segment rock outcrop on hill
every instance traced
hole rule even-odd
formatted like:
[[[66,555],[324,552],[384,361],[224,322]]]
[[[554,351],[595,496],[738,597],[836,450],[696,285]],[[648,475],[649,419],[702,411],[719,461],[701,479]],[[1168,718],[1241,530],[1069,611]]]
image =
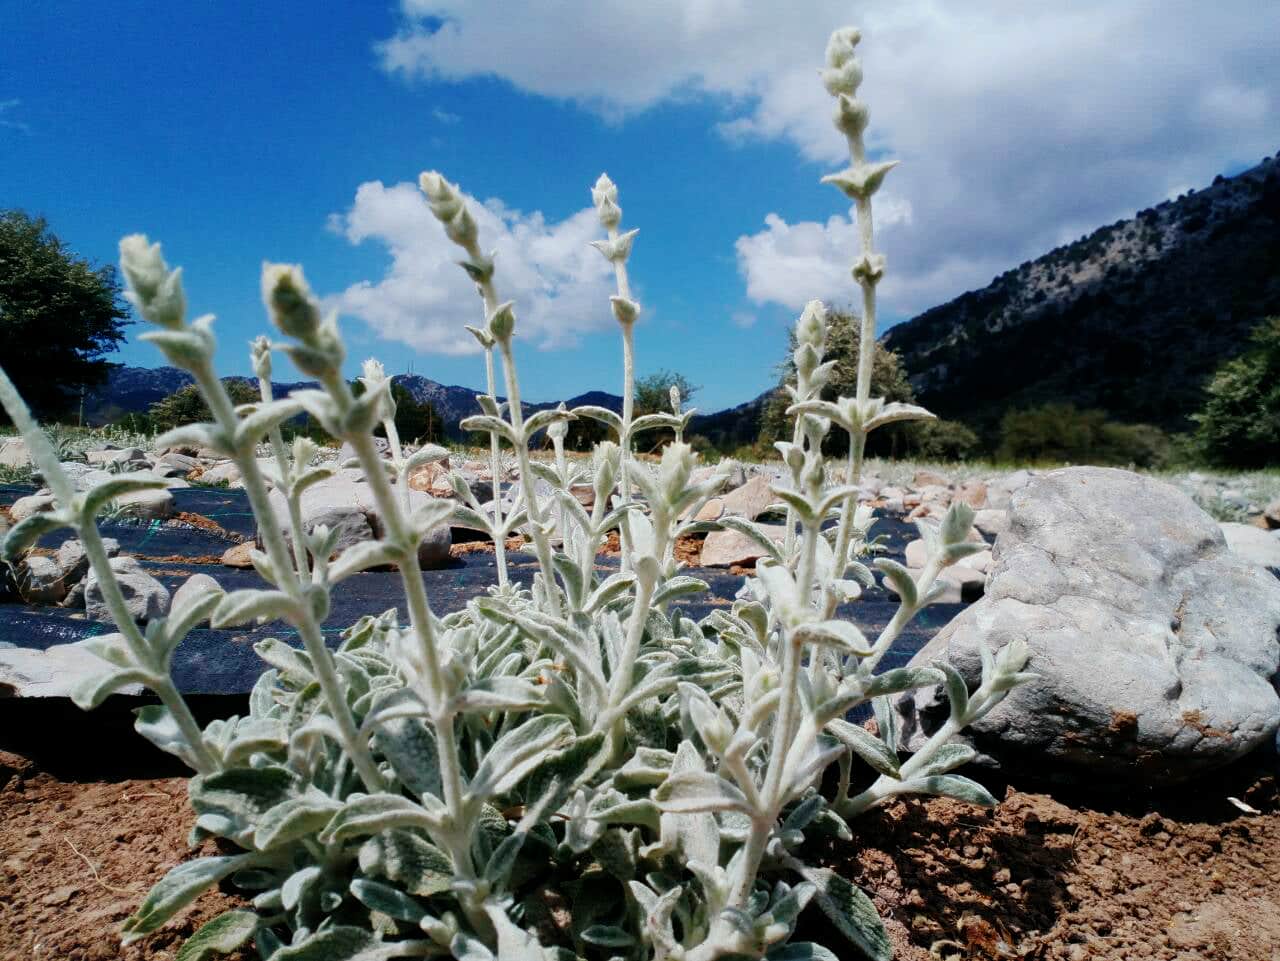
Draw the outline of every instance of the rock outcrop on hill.
[[[1242,349],[1248,332],[1268,315],[1280,313],[1280,154],[1230,178],[1218,177],[1211,186],[1153,206],[1002,274],[984,289],[971,291],[888,331],[883,342],[900,354],[920,403],[937,414],[989,430],[1006,410],[1056,401],[1105,410],[1114,421],[1151,423],[1173,430],[1187,427],[1187,415],[1200,407],[1202,384],[1216,367]]]

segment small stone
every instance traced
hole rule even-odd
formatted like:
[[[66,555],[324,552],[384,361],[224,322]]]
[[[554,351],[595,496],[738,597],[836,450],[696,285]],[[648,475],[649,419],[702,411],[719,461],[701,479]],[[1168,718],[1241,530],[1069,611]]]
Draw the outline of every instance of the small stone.
[[[249,556],[254,547],[253,542],[245,542],[234,546],[228,549],[222,554],[221,563],[226,566],[234,568],[247,569],[253,566]]]
[[[912,485],[918,489],[929,486],[940,486],[945,488],[951,486],[951,480],[940,473],[926,469],[920,469],[915,472],[912,481]]]
[[[770,489],[771,478],[763,475],[753,477],[744,484],[721,496],[723,515],[731,515],[744,517],[749,520],[754,520],[778,500]]]
[[[731,530],[710,532],[704,541],[700,558],[701,565],[711,567],[725,567],[750,564],[766,555],[766,551],[757,543],[739,532]],[[782,543],[785,538],[785,525],[760,524],[759,526],[777,543]]]
[[[33,554],[28,556],[18,565],[17,576],[17,584],[20,595],[27,603],[38,604],[56,604],[63,600],[67,592],[67,583],[63,576],[62,569],[54,558],[42,555]]]
[[[49,512],[54,510],[55,502],[53,496],[48,494],[35,494],[19,498],[10,505],[9,513],[12,521],[15,525],[35,514]]]

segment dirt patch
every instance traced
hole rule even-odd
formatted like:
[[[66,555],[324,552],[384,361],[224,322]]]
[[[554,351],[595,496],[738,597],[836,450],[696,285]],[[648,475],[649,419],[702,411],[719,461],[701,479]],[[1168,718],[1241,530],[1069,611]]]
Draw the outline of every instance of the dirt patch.
[[[495,545],[493,540],[481,540],[467,541],[450,545],[450,557],[456,558],[475,553],[495,553]],[[521,550],[525,543],[522,536],[517,535],[507,539],[505,543],[508,552]]]
[[[1008,788],[995,812],[940,799],[897,801],[856,821],[853,842],[833,842],[819,857],[872,895],[894,942],[897,961],[1135,961],[1280,961],[1280,819],[1274,774],[1259,761],[1197,785],[1109,805]],[[178,944],[206,920],[238,903],[231,894],[207,892],[192,911],[128,950],[118,947],[117,929],[164,871],[191,854],[184,843],[191,820],[183,778],[77,782],[59,780],[16,755],[0,753],[0,957],[94,961],[172,958]],[[840,935],[822,928],[817,912],[806,912],[803,932],[839,949]],[[1225,799],[1235,795],[1261,813],[1244,815]]]
[[[215,521],[201,514],[184,511],[180,511],[171,516],[171,520],[178,521],[188,525],[236,542],[246,540],[243,536],[227,530]]]
[[[697,566],[700,560],[702,545],[706,534],[689,534],[677,538],[674,553],[676,560],[688,566]],[[619,556],[621,552],[620,537],[618,530],[608,532],[599,553],[606,556]]]
[[[185,842],[192,821],[184,778],[80,783],[61,781],[36,769],[17,755],[0,753],[0,958],[9,959],[65,959],[69,961],[106,961],[172,958],[179,946],[203,923],[241,902],[214,890],[200,897],[191,911],[148,938],[123,949],[117,930],[163,873],[192,854]],[[196,853],[218,853],[209,843]],[[248,961],[248,953],[227,958]]]

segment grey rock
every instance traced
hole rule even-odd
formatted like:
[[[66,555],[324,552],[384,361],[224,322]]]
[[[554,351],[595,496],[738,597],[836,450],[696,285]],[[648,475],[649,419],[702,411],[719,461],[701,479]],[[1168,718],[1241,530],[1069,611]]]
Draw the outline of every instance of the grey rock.
[[[174,514],[174,498],[168,489],[145,489],[128,493],[115,499],[114,503],[119,512],[145,520],[163,520]]]
[[[89,570],[89,560],[82,542],[76,538],[65,541],[59,546],[56,556],[57,563],[67,584],[71,585],[81,580]],[[114,538],[103,538],[102,542],[109,559],[119,554],[119,543]]]
[[[109,666],[85,647],[84,641],[67,644],[55,645],[43,650],[30,648],[0,646],[0,697],[10,696],[24,698],[55,697],[68,697],[77,685],[86,679],[101,676]],[[143,691],[141,684],[130,684],[119,689],[121,694],[138,695]]]
[[[148,621],[167,613],[170,603],[170,594],[162,584],[143,569],[134,557],[115,557],[109,561],[116,581],[124,595],[128,611],[136,621]],[[90,620],[111,622],[111,615],[103,598],[101,586],[94,571],[90,570],[85,582],[84,596],[86,613]]]
[[[991,509],[999,509],[1004,510],[1009,508],[1014,493],[1020,490],[1028,484],[1034,475],[1031,471],[1024,469],[1012,473],[1004,477],[989,483],[987,489],[986,508]]]
[[[329,478],[308,488],[303,494],[301,504],[304,526],[308,532],[321,522],[340,532],[337,548],[338,553],[356,543],[382,536],[384,530],[372,492],[359,471],[354,469],[342,469]],[[448,561],[452,539],[447,525],[440,525],[418,546],[419,562],[425,568],[439,567]],[[282,493],[273,490],[269,496],[283,530],[288,537],[288,515],[287,502]],[[436,500],[427,493],[409,490],[410,511]]]
[[[11,521],[16,524],[38,513],[52,512],[55,503],[52,494],[35,494],[21,497],[14,501],[9,510]]]
[[[197,458],[180,453],[171,451],[160,456],[156,466],[162,465],[180,471],[184,476],[202,465]]]
[[[56,604],[63,600],[67,592],[67,583],[56,560],[45,555],[29,555],[18,565],[17,580],[19,592],[26,602],[36,604]]]
[[[1273,529],[1280,528],[1280,496],[1270,502],[1263,511],[1263,520],[1267,527]]]
[[[210,484],[217,484],[225,482],[229,485],[240,480],[241,476],[240,468],[234,462],[227,460],[215,464],[207,468],[199,475],[198,479],[201,483]]]
[[[721,495],[723,515],[740,516],[752,521],[779,500],[769,488],[772,481],[770,477],[763,475],[758,475],[753,477],[744,484]]]
[[[1280,572],[1280,533],[1240,523],[1224,522],[1219,525],[1229,549],[1238,556],[1251,563]]]
[[[911,659],[916,666],[947,658],[975,688],[980,674],[979,640],[996,650],[1015,639],[1025,639],[1031,653],[1027,668],[1041,679],[1014,690],[998,708],[966,732],[986,762],[1060,781],[1119,787],[1175,782],[1228,763],[1273,738],[1280,721],[1280,698],[1271,683],[1280,665],[1280,580],[1229,552],[1218,525],[1181,491],[1148,477],[1106,468],[1068,468],[1039,476],[1012,496],[1009,529],[997,539],[985,597],[955,618]],[[945,697],[935,689],[901,695],[895,704],[903,719],[903,748],[913,751],[946,717]]]
[[[1008,511],[1004,509],[983,508],[975,511],[973,524],[974,528],[987,537],[996,537],[1008,528]]]

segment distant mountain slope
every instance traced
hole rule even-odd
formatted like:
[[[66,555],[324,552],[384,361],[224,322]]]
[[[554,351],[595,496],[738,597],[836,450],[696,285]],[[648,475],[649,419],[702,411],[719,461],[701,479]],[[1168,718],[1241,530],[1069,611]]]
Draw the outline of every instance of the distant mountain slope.
[[[193,381],[191,375],[175,367],[147,368],[121,366],[111,369],[107,385],[85,398],[85,421],[92,424],[110,423],[129,413],[146,411],[151,405]],[[450,437],[457,438],[462,434],[458,424],[465,417],[480,413],[474,389],[453,385],[444,385],[419,375],[397,375],[392,378],[394,383],[405,388],[418,402],[430,402],[444,422]],[[564,401],[570,407],[591,404],[621,412],[621,397],[602,391],[590,391]],[[272,383],[275,397],[285,397],[292,390],[316,387],[314,382]],[[556,402],[524,404],[526,414],[556,406]]]
[[[1153,423],[1173,430],[1187,427],[1187,415],[1200,407],[1202,384],[1221,361],[1239,351],[1249,330],[1267,315],[1280,313],[1280,154],[1243,173],[1140,212],[999,276],[986,288],[965,294],[888,331],[883,342],[901,355],[919,400],[937,414],[991,430],[1005,410],[1057,400],[1105,410],[1116,420]]]

